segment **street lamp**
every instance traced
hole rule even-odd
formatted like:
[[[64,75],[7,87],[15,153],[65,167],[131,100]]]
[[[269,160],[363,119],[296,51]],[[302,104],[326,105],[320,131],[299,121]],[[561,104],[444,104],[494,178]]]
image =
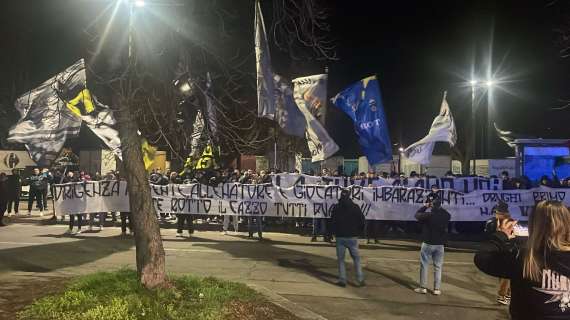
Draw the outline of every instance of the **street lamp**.
[[[481,81],[481,82],[476,79],[470,79],[469,83],[471,87],[471,95],[472,127],[472,132],[471,136],[473,149],[472,151],[473,165],[473,174],[476,175],[476,141],[477,143],[476,136],[476,121],[475,104],[476,88],[480,87],[485,86],[490,89],[497,83],[493,79],[489,79],[485,81]]]

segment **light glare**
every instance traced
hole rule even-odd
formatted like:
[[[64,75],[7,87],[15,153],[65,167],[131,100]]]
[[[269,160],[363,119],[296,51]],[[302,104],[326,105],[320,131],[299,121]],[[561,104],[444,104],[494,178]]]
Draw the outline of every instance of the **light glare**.
[[[494,85],[494,81],[492,80],[488,80],[486,83],[486,84],[488,87],[492,87]]]
[[[476,80],[472,80],[471,79],[470,84],[473,86],[477,85],[478,81]]]
[[[135,2],[135,6],[140,7],[144,7],[145,5],[145,1],[141,0],[136,0]]]

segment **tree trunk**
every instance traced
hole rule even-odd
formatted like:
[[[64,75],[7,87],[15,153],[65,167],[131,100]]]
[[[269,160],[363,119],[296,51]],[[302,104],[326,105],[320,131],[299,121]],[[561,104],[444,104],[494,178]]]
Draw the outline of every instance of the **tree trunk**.
[[[119,131],[122,145],[123,171],[120,175],[127,178],[132,223],[135,234],[136,256],[137,271],[141,282],[146,288],[153,288],[162,286],[166,284],[165,263],[165,256],[156,213],[152,201],[148,175],[144,165],[141,144],[141,139],[138,135],[138,130],[134,114],[133,103],[123,96],[120,100],[121,109],[119,113]]]

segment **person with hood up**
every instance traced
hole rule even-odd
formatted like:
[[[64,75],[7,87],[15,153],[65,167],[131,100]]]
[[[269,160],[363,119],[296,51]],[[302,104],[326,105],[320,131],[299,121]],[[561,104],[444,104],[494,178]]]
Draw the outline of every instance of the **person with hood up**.
[[[420,255],[420,287],[413,290],[417,293],[427,294],[427,287],[428,269],[430,261],[433,263],[434,275],[434,288],[432,293],[435,295],[441,295],[441,284],[442,270],[444,259],[444,247],[447,241],[447,227],[451,217],[449,213],[441,207],[441,201],[438,197],[431,202],[426,203],[426,205],[419,209],[415,216],[422,226],[422,241]]]
[[[529,218],[529,238],[524,249],[509,251],[501,250],[497,247],[491,250],[479,251],[474,258],[474,262],[478,269],[489,275],[500,278],[510,278],[511,284],[510,316],[514,320],[535,320],[539,319],[550,320],[570,319],[570,212],[564,204],[558,201],[540,201]],[[505,239],[513,237],[515,221],[505,220],[500,226],[496,236]]]
[[[339,275],[338,286],[345,287],[347,282],[346,275],[345,257],[346,249],[348,249],[349,253],[353,260],[356,272],[357,286],[361,287],[365,285],[358,247],[358,237],[363,231],[365,223],[365,218],[360,207],[351,200],[349,190],[342,190],[340,196],[339,202],[333,208],[331,214],[331,226],[332,232],[336,238],[336,250],[338,263]]]

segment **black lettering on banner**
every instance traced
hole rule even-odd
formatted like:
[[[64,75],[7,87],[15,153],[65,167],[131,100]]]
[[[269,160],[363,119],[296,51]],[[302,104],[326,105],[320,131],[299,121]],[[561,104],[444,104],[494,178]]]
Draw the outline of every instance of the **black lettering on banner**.
[[[93,197],[94,196],[94,192],[96,188],[94,183],[88,183],[86,182],[83,184],[85,196],[89,197]],[[91,188],[87,187],[90,186]]]
[[[286,194],[283,189],[284,188],[278,187],[278,190],[280,194],[284,199],[288,199],[287,195]],[[295,191],[295,187],[294,186],[293,191]]]
[[[462,179],[463,181],[463,190],[461,190],[465,193],[468,193],[469,191],[469,181],[466,179]]]
[[[325,186],[324,199],[327,199],[334,200],[338,199],[338,195],[340,188],[337,186],[327,186],[326,188]]]
[[[229,207],[233,214],[237,214],[238,213],[237,211],[237,207],[236,207],[238,203],[238,201],[232,200],[230,201],[229,202]]]
[[[359,186],[354,186],[350,188],[351,192],[351,198],[357,200],[363,200],[363,187]]]
[[[83,191],[85,187],[83,183],[79,183],[81,184],[74,184],[73,187],[73,194],[74,198],[78,199],[83,198],[84,194],[84,191]]]
[[[488,207],[479,207],[480,211],[480,215],[483,216],[488,216],[492,215],[491,209],[490,211]]]
[[[263,202],[253,201],[242,201],[240,202],[239,202],[237,210],[240,215],[265,215],[267,210],[267,203]]]
[[[222,214],[227,213],[227,211],[225,207],[223,205],[223,201],[221,200],[220,199],[218,203],[219,213]]]
[[[566,193],[562,191],[563,192],[533,192],[533,197],[536,203],[544,200],[551,200],[562,201],[565,199]]]
[[[518,203],[522,202],[522,198],[520,193],[503,193],[489,192],[487,193],[482,193],[483,202],[487,203],[491,202],[496,203],[494,202],[499,202],[499,200],[509,203]]]
[[[93,182],[95,183],[91,183],[92,189],[91,188],[92,193],[92,197],[99,196],[101,195],[101,182]],[[86,187],[85,190],[87,194],[88,189]]]
[[[290,217],[306,217],[307,213],[306,206],[306,204],[302,203],[276,203],[274,204],[277,209],[277,215],[282,215]]]
[[[150,185],[152,189],[154,195],[159,196],[161,196],[160,187],[159,185],[152,184]]]
[[[332,210],[334,207],[334,205],[330,205],[326,203],[313,202],[313,215],[315,216],[330,217],[331,215]]]
[[[304,194],[303,189],[304,189],[304,185],[298,185],[300,186],[295,185],[293,189],[294,193],[294,196],[299,199],[300,199],[304,198]]]
[[[491,190],[490,183],[489,179],[483,178],[478,178],[478,185],[480,190]]]
[[[164,198],[157,197],[153,197],[152,200],[153,203],[155,207],[158,212],[163,212],[162,205]]]
[[[194,184],[190,186],[190,198],[197,199],[201,198],[201,185],[199,184]]]

